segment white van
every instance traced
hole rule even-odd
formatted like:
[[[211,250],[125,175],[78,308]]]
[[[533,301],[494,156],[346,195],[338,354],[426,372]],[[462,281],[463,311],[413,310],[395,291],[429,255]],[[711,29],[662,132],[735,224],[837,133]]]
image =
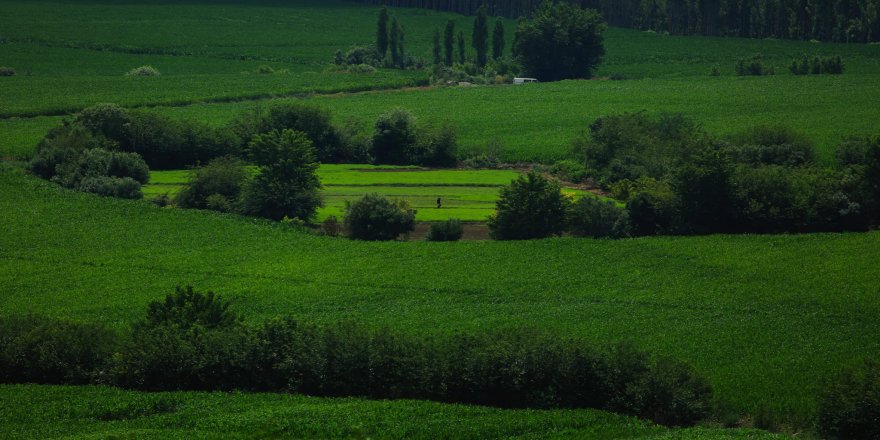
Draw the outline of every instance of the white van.
[[[539,82],[537,79],[533,78],[514,78],[513,83],[517,85],[521,84],[530,83],[535,83]]]

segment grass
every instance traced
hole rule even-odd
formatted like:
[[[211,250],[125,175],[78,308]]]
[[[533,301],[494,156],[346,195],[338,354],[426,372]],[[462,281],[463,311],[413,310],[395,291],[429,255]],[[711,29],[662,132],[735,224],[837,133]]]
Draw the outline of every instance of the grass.
[[[809,426],[820,381],[828,374],[863,358],[880,356],[880,328],[876,284],[880,272],[873,262],[880,258],[880,233],[757,236],[662,237],[616,241],[565,239],[523,242],[367,243],[305,235],[279,224],[206,212],[156,208],[147,203],[122,201],[75,193],[29,177],[7,166],[0,176],[0,212],[6,213],[0,240],[0,306],[4,314],[35,313],[124,326],[141,316],[148,302],[163,297],[179,283],[214,290],[233,301],[233,307],[251,321],[285,313],[320,324],[348,318],[419,334],[456,332],[526,325],[601,344],[622,340],[687,361],[708,377],[719,396],[737,413],[765,413],[800,427]]]
[[[426,439],[445,438],[478,439],[493,438],[537,439],[542,438],[606,438],[773,439],[783,437],[755,430],[729,430],[705,428],[668,429],[635,419],[592,410],[508,410],[417,401],[372,401],[360,399],[329,399],[273,394],[209,393],[180,392],[168,393],[147,393],[123,391],[105,387],[54,387],[22,385],[18,386],[0,386],[0,420],[7,438],[129,437],[166,439],[219,438],[422,438]]]
[[[455,218],[465,221],[483,222],[494,211],[500,188],[518,177],[518,172],[510,170],[432,170],[413,167],[401,167],[361,165],[333,165],[325,164],[319,169],[318,174],[324,186],[322,192],[326,205],[318,211],[317,221],[322,221],[331,215],[341,219],[343,215],[346,201],[352,201],[367,193],[376,193],[387,197],[407,200],[417,211],[417,221],[435,221]],[[164,194],[175,195],[189,179],[189,171],[153,171],[150,183],[143,188],[145,197],[149,199]],[[583,197],[587,192],[571,189],[564,189],[573,197]],[[437,209],[436,202],[438,196],[442,201],[442,209]]]

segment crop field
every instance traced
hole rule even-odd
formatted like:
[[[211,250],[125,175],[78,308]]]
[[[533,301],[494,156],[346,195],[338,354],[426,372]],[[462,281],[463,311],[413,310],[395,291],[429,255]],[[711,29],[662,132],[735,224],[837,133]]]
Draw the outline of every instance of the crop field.
[[[318,173],[324,187],[322,191],[326,205],[319,210],[317,220],[322,221],[331,215],[341,219],[343,215],[346,201],[352,201],[367,193],[376,193],[390,198],[406,200],[417,212],[416,221],[435,221],[453,218],[465,221],[483,222],[494,210],[500,187],[508,184],[520,174],[516,171],[502,170],[431,170],[414,167],[403,167],[360,165],[332,165],[326,164],[321,166]],[[151,175],[151,183],[143,188],[147,199],[163,194],[175,195],[189,179],[189,171],[153,171]],[[563,189],[574,199],[586,195],[584,191],[573,189]],[[436,198],[442,199],[442,209],[436,209]]]
[[[6,166],[0,177],[0,209],[5,227],[0,237],[0,309],[5,313],[39,313],[124,327],[143,313],[146,304],[167,294],[179,283],[219,292],[250,320],[285,314],[321,324],[349,318],[414,333],[445,333],[525,325],[600,344],[625,341],[688,361],[711,380],[718,396],[739,412],[766,411],[796,423],[806,423],[815,406],[814,396],[822,376],[880,352],[877,293],[880,234],[818,234],[794,236],[728,236],[647,238],[618,241],[563,239],[527,242],[369,243],[311,236],[268,222],[198,211],[159,209],[147,203],[112,200],[63,190]]]
[[[428,72],[383,69],[359,75],[329,69],[335,51],[373,42],[378,8],[339,0],[298,0],[151,2],[144,0],[0,0],[0,66],[14,67],[18,75],[0,80],[0,316],[36,314],[125,328],[143,316],[146,306],[184,284],[219,293],[250,323],[285,314],[318,325],[349,319],[414,335],[440,335],[529,326],[597,347],[620,342],[687,362],[710,381],[720,409],[747,427],[760,418],[781,422],[785,430],[810,433],[814,428],[817,394],[828,375],[880,354],[880,233],[658,237],[616,240],[561,238],[534,241],[366,242],[318,236],[281,223],[207,211],[160,208],[146,201],[124,201],[71,191],[26,174],[21,167],[45,133],[68,115],[99,102],[114,102],[130,108],[149,108],[170,116],[223,127],[242,111],[284,100],[300,100],[329,109],[338,124],[353,122],[369,132],[379,115],[398,106],[411,110],[420,125],[453,124],[463,158],[498,148],[504,162],[550,162],[570,156],[571,143],[598,116],[629,111],[682,112],[712,133],[726,135],[760,124],[787,124],[811,139],[826,164],[843,136],[878,133],[880,113],[880,46],[730,38],[684,37],[612,28],[605,33],[607,54],[594,79],[541,84],[462,87],[428,86]],[[130,436],[140,438],[292,437],[465,438],[786,438],[759,431],[705,427],[678,430],[604,412],[583,410],[517,411],[413,401],[378,401],[248,393],[140,393],[105,387],[0,385],[0,437],[33,438]],[[447,170],[361,165],[322,165],[319,171],[326,203],[317,217],[341,216],[346,201],[370,192],[411,201],[419,221],[483,221],[493,211],[499,190],[519,174],[514,170]],[[429,60],[433,31],[451,18],[469,36],[474,18],[424,10],[391,8],[405,28],[407,51]],[[793,57],[840,54],[846,62],[844,75],[793,76],[786,70]],[[180,190],[190,171],[152,172],[145,199]],[[776,75],[738,78],[733,72],[736,59],[761,53]],[[161,77],[127,77],[124,73],[143,64],[158,68]],[[507,20],[508,50],[516,21]],[[583,191],[565,190],[574,198],[588,195]],[[275,73],[257,73],[266,65]]]
[[[425,439],[446,438],[478,439],[495,438],[539,439],[594,438],[670,439],[686,437],[692,439],[780,439],[785,437],[755,430],[732,430],[696,428],[678,430],[661,427],[635,419],[589,410],[571,411],[505,410],[417,401],[372,401],[360,399],[325,399],[286,395],[211,393],[139,393],[101,387],[52,387],[24,385],[20,386],[0,386],[0,423],[6,436],[35,438],[86,437],[129,437],[167,439],[218,438],[379,438],[386,439],[409,438]]]

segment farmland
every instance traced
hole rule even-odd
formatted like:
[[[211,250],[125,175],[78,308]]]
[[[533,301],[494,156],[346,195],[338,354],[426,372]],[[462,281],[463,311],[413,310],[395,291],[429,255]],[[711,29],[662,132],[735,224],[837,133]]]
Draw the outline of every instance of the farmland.
[[[453,218],[465,221],[483,222],[493,212],[500,187],[515,179],[520,173],[509,170],[427,170],[411,167],[398,167],[359,165],[322,165],[318,174],[324,186],[323,194],[326,206],[318,210],[317,220],[322,221],[331,215],[341,219],[344,211],[346,201],[353,201],[365,193],[376,193],[387,197],[406,200],[417,212],[417,221],[435,221]],[[144,188],[145,197],[150,198],[165,194],[174,196],[190,178],[188,171],[156,171],[151,174],[151,184]],[[584,196],[584,191],[566,188],[565,192],[576,198]],[[442,210],[436,207],[436,198],[441,198]]]
[[[340,1],[172,2],[64,0],[48,1],[0,0],[0,66],[13,66],[19,73],[0,82],[0,317],[33,314],[129,329],[150,304],[184,284],[219,293],[248,324],[286,314],[319,326],[349,320],[421,337],[526,327],[598,347],[621,342],[689,363],[712,384],[717,409],[706,427],[669,429],[640,420],[594,410],[506,410],[418,401],[379,401],[252,393],[145,393],[100,386],[0,385],[0,437],[31,438],[131,436],[153,438],[231,437],[528,438],[785,438],[761,431],[720,426],[764,427],[809,436],[814,431],[818,393],[829,375],[880,354],[879,232],[764,235],[665,236],[614,240],[563,238],[514,242],[366,242],[320,236],[288,224],[208,211],[161,208],[145,201],[125,201],[67,190],[27,174],[22,167],[41,138],[68,115],[102,101],[222,127],[244,111],[281,102],[302,101],[329,109],[336,124],[350,123],[370,134],[379,115],[397,106],[411,110],[420,126],[453,125],[463,159],[497,148],[503,162],[549,162],[570,157],[571,143],[596,117],[628,111],[681,112],[715,135],[729,135],[759,124],[786,124],[812,140],[820,163],[829,165],[843,136],[876,133],[880,122],[880,46],[793,41],[671,36],[612,27],[606,34],[607,55],[595,79],[534,84],[462,87],[429,86],[426,71],[380,69],[372,73],[350,73],[329,68],[335,51],[373,42],[377,8]],[[323,164],[319,169],[325,203],[317,217],[341,216],[346,202],[368,192],[410,201],[420,221],[483,221],[493,212],[500,188],[519,174],[513,170],[435,170],[412,167]],[[449,19],[469,33],[473,18],[417,9],[391,9],[405,27],[408,52],[430,59],[432,33]],[[847,67],[844,75],[790,76],[788,62],[802,55],[842,55]],[[177,192],[190,176],[187,170],[151,171],[145,199]],[[737,59],[760,53],[777,70],[774,76],[736,77],[732,69]],[[158,68],[161,77],[127,77],[124,73],[143,64]],[[585,196],[583,191],[566,190],[574,198]]]

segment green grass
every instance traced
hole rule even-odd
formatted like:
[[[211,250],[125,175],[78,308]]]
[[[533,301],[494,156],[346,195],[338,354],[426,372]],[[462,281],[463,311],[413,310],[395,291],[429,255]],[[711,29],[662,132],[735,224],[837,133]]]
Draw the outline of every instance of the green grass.
[[[774,439],[783,437],[756,430],[730,430],[703,428],[679,429],[664,428],[639,420],[591,410],[508,410],[417,401],[372,401],[360,399],[327,399],[275,394],[208,393],[179,392],[169,393],[139,393],[104,387],[55,387],[22,385],[18,386],[0,386],[0,419],[4,438],[105,438],[112,437],[169,439],[218,438],[422,438],[426,439],[447,438],[474,439],[497,438],[540,439],[551,438],[606,439],[610,438],[691,439]]]
[[[113,200],[64,190],[5,166],[0,177],[0,211],[5,215],[0,240],[0,306],[4,314],[33,313],[125,326],[142,315],[149,302],[163,297],[181,283],[222,293],[250,321],[288,313],[311,322],[328,323],[347,318],[421,334],[479,330],[523,325],[541,327],[557,334],[602,344],[621,340],[687,361],[708,377],[719,396],[739,412],[754,414],[759,408],[802,427],[810,422],[820,381],[830,372],[880,354],[880,328],[876,281],[880,276],[880,233],[771,236],[660,237],[615,241],[568,239],[523,242],[369,243],[304,235],[279,224],[206,212],[157,208],[145,202]]]
[[[360,165],[327,165],[320,166],[318,174],[324,187],[322,191],[326,205],[318,210],[317,221],[322,221],[331,215],[341,219],[343,215],[346,201],[353,201],[367,193],[375,193],[391,198],[407,200],[417,211],[417,221],[435,221],[453,218],[465,221],[483,222],[494,212],[500,188],[518,177],[518,172],[510,170],[430,170],[413,167],[403,167]],[[152,171],[150,183],[143,188],[145,198],[150,199],[163,194],[174,196],[188,181],[191,174],[187,171]],[[583,197],[587,192],[571,189],[564,189],[573,197]],[[442,200],[442,209],[436,209],[436,200],[439,196]]]

